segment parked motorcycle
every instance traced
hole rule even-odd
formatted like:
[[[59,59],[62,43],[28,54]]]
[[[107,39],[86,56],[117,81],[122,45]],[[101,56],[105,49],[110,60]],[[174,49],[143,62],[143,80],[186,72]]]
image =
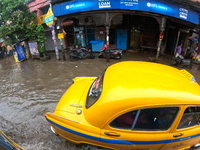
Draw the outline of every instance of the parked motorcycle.
[[[109,50],[109,55],[108,53],[109,58],[120,59],[122,56],[122,50]],[[107,46],[105,43],[104,46],[100,49],[99,58],[106,58],[107,57],[106,52],[107,54],[106,48],[107,50]]]
[[[190,58],[191,58],[193,63],[197,64],[200,63],[200,54],[197,53],[197,50],[199,49],[194,49],[190,54]]]
[[[4,58],[6,55],[6,51],[5,47],[0,47],[0,58]]]
[[[177,65],[175,66],[190,68],[191,70],[192,66],[192,60],[190,59],[186,59],[181,55],[180,54],[172,60],[171,65]]]
[[[70,55],[70,59],[71,61],[75,61],[79,59],[90,58],[90,59],[94,59],[95,58],[95,54],[93,52],[91,48],[87,47],[88,48],[83,47],[79,49],[70,49],[69,51]]]
[[[196,64],[200,63],[200,54],[195,53],[192,58],[193,63],[197,63]]]

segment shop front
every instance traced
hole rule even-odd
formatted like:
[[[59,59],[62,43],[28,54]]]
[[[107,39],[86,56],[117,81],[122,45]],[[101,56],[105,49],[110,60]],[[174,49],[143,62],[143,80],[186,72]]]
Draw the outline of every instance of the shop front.
[[[80,46],[84,46],[91,45],[91,41],[103,41],[108,45],[110,49],[120,49],[125,50],[130,49],[139,50],[156,51],[158,56],[160,52],[164,53],[173,54],[179,41],[183,41],[187,44],[187,38],[193,34],[191,31],[199,25],[199,16],[197,12],[163,1],[155,2],[157,1],[137,0],[117,0],[119,1],[111,0],[88,0],[83,2],[78,0],[75,0],[53,5],[54,14],[60,21],[60,23],[66,33],[65,40],[65,47],[74,46],[76,42]],[[76,23],[72,21],[75,17]],[[185,49],[187,50],[187,45],[185,45]],[[69,24],[70,20],[73,23]]]

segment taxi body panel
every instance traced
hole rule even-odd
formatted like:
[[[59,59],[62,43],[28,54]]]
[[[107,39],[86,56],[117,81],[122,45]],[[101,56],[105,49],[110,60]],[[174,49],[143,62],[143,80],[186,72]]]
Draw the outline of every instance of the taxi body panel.
[[[200,106],[200,86],[196,83],[194,78],[191,74],[184,70],[179,70],[169,66],[154,63],[128,61],[114,64],[107,68],[103,75],[98,78],[96,77],[79,77],[74,79],[74,82],[62,97],[53,113],[46,113],[46,119],[59,135],[76,143],[85,143],[112,149],[153,149],[182,149],[187,148],[200,142],[200,134],[198,129],[200,126],[197,124],[189,128],[177,129],[182,116],[186,108],[190,106]],[[157,110],[162,110],[162,108],[176,108],[176,112],[171,120],[171,124],[169,124],[168,128],[162,129],[157,128],[152,130],[149,129],[145,130],[141,129],[135,130],[133,125],[130,129],[123,129],[111,125],[113,120],[126,113],[132,111],[140,115],[140,112],[148,110],[149,112]],[[96,96],[97,93],[92,93],[90,88],[95,88],[100,86],[102,89],[100,95]],[[94,94],[97,98],[90,104],[87,103],[89,94]],[[154,116],[155,123],[160,118]],[[197,111],[198,107],[193,110]],[[100,84],[102,79],[102,86]]]
[[[0,130],[0,149],[3,150],[13,150],[14,149],[19,150],[23,150],[23,148],[21,147],[11,139],[4,133]]]

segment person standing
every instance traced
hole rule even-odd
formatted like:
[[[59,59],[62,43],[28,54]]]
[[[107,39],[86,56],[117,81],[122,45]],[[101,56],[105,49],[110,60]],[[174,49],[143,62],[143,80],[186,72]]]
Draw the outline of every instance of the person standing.
[[[181,54],[182,50],[182,43],[180,43],[176,49],[176,51],[175,58],[179,56]]]
[[[13,44],[8,44],[10,45],[7,45],[6,49],[7,47],[7,53],[8,55],[12,55],[13,54],[12,45]]]
[[[182,41],[177,47],[175,53],[175,57],[173,57],[171,64],[172,65],[179,65],[181,63],[181,59],[179,59],[179,55],[182,59],[183,56],[181,55],[182,51]]]
[[[1,57],[3,58],[4,57],[7,55],[7,51],[5,46],[5,42],[1,43],[0,56]]]

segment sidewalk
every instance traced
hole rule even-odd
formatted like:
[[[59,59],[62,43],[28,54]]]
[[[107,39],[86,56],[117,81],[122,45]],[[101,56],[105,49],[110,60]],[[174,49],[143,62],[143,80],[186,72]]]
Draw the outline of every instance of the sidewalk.
[[[69,63],[77,64],[77,65],[81,63],[86,64],[93,64],[93,68],[98,67],[99,69],[103,66],[108,67],[108,66],[117,62],[124,61],[143,61],[154,62],[154,61],[156,54],[152,52],[140,51],[128,50],[124,52],[121,59],[109,59],[109,62],[107,62],[106,58],[98,58],[98,54],[100,53],[95,53],[95,59],[80,59],[74,62],[70,61],[68,53],[65,53],[66,61],[63,60],[63,57],[61,52],[60,51],[60,56],[61,60],[56,60],[56,58],[55,53],[50,53],[51,59],[47,61],[57,61],[65,63],[71,62]],[[179,69],[185,69],[193,75],[196,79],[199,84],[200,84],[200,65],[198,64],[193,64],[193,65],[192,69],[182,68],[174,66],[172,67],[175,67]],[[157,64],[158,63],[159,63],[167,65],[171,65],[171,62],[173,58],[173,56],[169,55],[161,55],[163,56],[159,56]]]
[[[10,63],[15,64],[19,65],[18,66],[22,65],[24,66],[26,61],[31,62],[37,62],[37,65],[44,64],[46,64],[46,66],[51,66],[52,71],[57,69],[58,68],[66,68],[66,67],[77,76],[97,76],[105,69],[109,66],[115,63],[122,61],[149,61],[147,62],[153,61],[156,55],[157,54],[144,51],[140,52],[132,50],[129,50],[124,52],[121,59],[109,59],[108,63],[106,58],[98,58],[99,53],[95,53],[96,58],[92,59],[87,58],[85,59],[80,59],[76,61],[70,61],[68,53],[65,53],[66,59],[66,61],[63,60],[63,57],[61,52],[59,53],[61,60],[57,60],[56,58],[56,54],[53,52],[49,53],[49,54],[51,58],[50,60],[44,61],[39,60],[30,58],[29,59],[22,62],[16,63],[13,56],[9,56],[0,60],[0,69],[2,65],[2,67],[4,67]],[[192,68],[193,69],[182,68],[174,66],[172,67],[175,67],[179,69],[185,69],[193,75],[196,79],[199,84],[200,84],[200,65],[194,64]],[[171,55],[164,55],[159,57],[158,62],[159,63],[167,65],[170,65],[173,58]]]
[[[93,66],[99,68],[100,69],[102,65],[106,66],[107,67],[112,64],[122,61],[142,61],[155,62],[152,60],[154,60],[156,55],[155,52],[150,52],[142,51],[142,52],[131,50],[126,50],[128,51],[124,51],[124,52],[121,59],[109,59],[109,62],[107,62],[106,58],[98,58],[98,54],[100,53],[95,53],[95,59],[80,59],[74,62],[70,61],[68,53],[65,53],[66,59],[66,61],[62,60],[62,53],[60,53],[60,56],[61,60],[56,60],[56,58],[55,53],[50,53],[52,59],[47,61],[59,61],[65,63],[72,63],[77,64],[77,65],[81,63],[86,64],[93,64]],[[198,83],[200,84],[200,64],[193,64],[193,65],[192,69],[176,67],[177,66],[172,66],[180,69],[185,69],[193,75]],[[170,66],[173,58],[173,56],[169,55],[161,55],[163,56],[159,56],[157,63],[165,64]],[[91,70],[93,70],[92,67]]]
[[[121,59],[109,59],[109,63],[105,58],[98,58],[98,54],[100,53],[95,53],[95,59],[81,59],[77,61],[76,61],[73,63],[79,64],[80,62],[83,63],[90,63],[94,64],[94,67],[99,67],[103,65],[106,66],[104,65],[108,66],[117,62],[124,61],[143,61],[154,62],[154,61],[156,54],[152,52],[141,51],[127,50],[128,51],[124,52]],[[175,67],[178,69],[185,69],[193,75],[198,83],[200,84],[200,64],[193,64],[193,66],[191,69],[185,68],[181,68],[176,66],[172,66]],[[157,63],[165,64],[170,66],[172,61],[173,57],[172,55],[161,55],[163,56],[159,56]],[[67,53],[66,54],[66,61],[63,61],[61,53],[60,52],[61,60],[59,61],[65,62],[63,63],[71,62]],[[53,52],[52,54],[51,52],[51,56],[52,60],[50,61],[54,61],[56,57]]]

